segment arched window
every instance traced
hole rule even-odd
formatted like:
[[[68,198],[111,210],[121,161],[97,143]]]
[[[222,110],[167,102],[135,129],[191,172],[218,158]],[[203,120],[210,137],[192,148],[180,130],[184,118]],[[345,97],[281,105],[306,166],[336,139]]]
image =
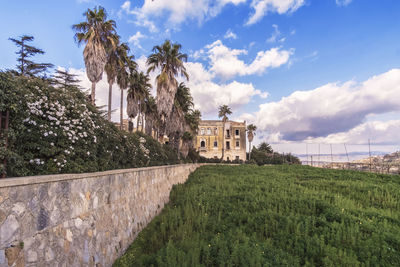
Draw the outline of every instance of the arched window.
[[[201,141],[200,146],[204,148],[205,146],[205,141]]]

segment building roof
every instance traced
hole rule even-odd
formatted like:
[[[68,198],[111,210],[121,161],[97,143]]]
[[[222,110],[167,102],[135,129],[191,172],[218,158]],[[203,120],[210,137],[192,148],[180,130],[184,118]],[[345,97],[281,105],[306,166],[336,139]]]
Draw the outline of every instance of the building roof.
[[[203,125],[201,126],[208,125],[222,125],[222,121],[220,120],[201,120],[199,123],[199,125]],[[227,123],[231,123],[233,125],[240,125],[244,126],[246,125],[246,121],[242,122],[240,122],[228,120],[228,121],[225,122]]]

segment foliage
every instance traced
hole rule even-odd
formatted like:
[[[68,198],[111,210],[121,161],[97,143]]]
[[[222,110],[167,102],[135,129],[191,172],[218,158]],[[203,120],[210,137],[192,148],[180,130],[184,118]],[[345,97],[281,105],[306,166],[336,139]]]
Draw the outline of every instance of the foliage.
[[[107,20],[107,13],[103,7],[99,6],[94,8],[93,10],[89,9],[83,14],[86,20],[71,27],[76,32],[75,39],[79,45],[85,43],[86,45],[83,52],[87,76],[92,83],[91,101],[94,106],[95,102],[95,84],[101,80],[105,66],[107,62],[107,49],[116,46],[119,39],[116,33],[116,23],[112,20]]]
[[[79,75],[69,73],[69,72],[65,70],[57,69],[54,75],[53,76],[53,83],[57,85],[61,85],[65,88],[69,86],[78,86],[78,85],[80,81],[77,77]]]
[[[53,65],[48,63],[36,63],[29,59],[38,54],[44,54],[44,51],[36,47],[27,44],[27,42],[31,42],[34,40],[34,36],[23,35],[18,39],[12,38],[8,38],[20,49],[16,53],[18,56],[17,60],[18,62],[17,68],[19,72],[19,74],[24,75],[28,75],[32,76],[44,72],[49,68],[53,67]]]
[[[174,151],[167,147],[163,146],[149,136],[138,133],[130,134],[120,131],[111,123],[105,120],[94,106],[87,103],[86,97],[77,87],[69,85],[67,90],[61,85],[55,87],[51,85],[51,81],[39,78],[19,76],[9,72],[0,72],[0,111],[10,110],[9,148],[5,150],[1,145],[0,158],[7,158],[7,176],[19,176],[60,173],[71,173],[101,171],[112,169],[129,168],[178,163],[177,157]]]
[[[157,85],[157,110],[161,119],[159,130],[160,137],[165,134],[166,121],[166,117],[169,117],[173,111],[175,97],[178,87],[178,83],[175,77],[179,75],[184,76],[189,81],[189,76],[183,63],[187,61],[187,55],[181,52],[181,45],[177,43],[172,44],[170,40],[166,40],[161,46],[153,46],[153,54],[149,55],[147,60],[147,64],[149,67],[147,73],[159,70],[162,72],[156,77]]]
[[[267,153],[273,153],[273,149],[272,149],[271,145],[265,142],[261,142],[263,143],[259,144],[258,149],[259,151]]]
[[[247,131],[248,133],[247,135],[250,145],[251,143],[252,142],[255,135],[256,135],[255,131],[257,130],[257,126],[256,126],[253,124],[249,124],[247,127]]]
[[[115,262],[113,266],[400,266],[400,176],[394,176],[312,168],[307,166],[256,166],[242,165],[237,167],[227,166],[204,166],[191,175],[186,184],[174,186],[170,196],[170,202],[159,215],[142,231],[123,257]]]
[[[219,111],[218,116],[220,119],[221,117],[224,122],[228,120],[228,119],[227,115],[231,115],[232,113],[232,111],[230,107],[226,105],[222,105],[220,106],[219,107]]]
[[[281,154],[273,151],[272,147],[268,143],[262,142],[258,147],[258,148],[253,147],[250,156],[252,163],[255,163],[259,165],[259,166],[267,164],[301,164],[301,162],[298,157],[295,156],[289,153],[290,154]]]

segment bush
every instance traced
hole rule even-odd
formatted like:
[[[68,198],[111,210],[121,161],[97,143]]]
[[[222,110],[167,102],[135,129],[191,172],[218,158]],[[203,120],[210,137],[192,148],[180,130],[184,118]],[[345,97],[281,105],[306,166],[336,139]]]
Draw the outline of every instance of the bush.
[[[289,153],[290,154],[281,154],[273,151],[270,145],[266,143],[261,143],[258,148],[253,147],[252,151],[251,152],[251,161],[255,163],[260,166],[268,164],[301,164],[301,161],[295,156]]]
[[[160,144],[152,138],[140,133],[128,133],[120,131],[111,123],[106,120],[96,108],[87,102],[87,97],[76,86],[53,86],[50,81],[42,78],[18,76],[10,72],[0,72],[0,111],[10,111],[10,122],[8,134],[9,141],[8,150],[1,146],[0,153],[0,159],[7,158],[6,176],[21,176],[60,173],[73,173],[103,171],[113,169],[129,168],[180,163],[176,154],[170,147]],[[1,136],[1,142],[4,142],[4,136]],[[1,172],[5,166],[0,165]]]

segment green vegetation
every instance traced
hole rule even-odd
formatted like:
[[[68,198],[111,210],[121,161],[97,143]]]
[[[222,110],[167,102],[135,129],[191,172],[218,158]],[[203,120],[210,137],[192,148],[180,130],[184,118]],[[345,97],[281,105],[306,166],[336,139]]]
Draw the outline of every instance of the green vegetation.
[[[11,72],[0,72],[0,112],[8,110],[10,114],[10,127],[8,133],[8,148],[4,146],[5,134],[0,135],[0,173],[5,171],[8,177],[45,174],[91,172],[118,169],[170,164],[175,164],[179,162],[175,151],[166,145],[162,145],[151,137],[141,133],[132,134],[118,130],[113,124],[104,118],[97,108],[88,103],[87,98],[77,86],[60,83],[54,85],[54,80],[42,78],[19,75]],[[3,158],[7,160],[7,166],[4,171]]]
[[[174,186],[170,196],[170,202],[159,215],[142,231],[123,257],[116,261],[114,266],[304,266],[400,266],[400,176],[394,176],[346,171],[328,170],[296,165],[268,166],[240,165],[242,166],[204,166],[193,173],[185,184]]]
[[[287,163],[292,164],[301,164],[301,162],[298,157],[295,156],[289,153],[290,154],[281,154],[273,151],[272,147],[267,143],[263,142],[256,148],[254,146],[249,156],[250,158],[249,163],[253,163],[258,165],[260,166],[268,164],[283,164]]]

